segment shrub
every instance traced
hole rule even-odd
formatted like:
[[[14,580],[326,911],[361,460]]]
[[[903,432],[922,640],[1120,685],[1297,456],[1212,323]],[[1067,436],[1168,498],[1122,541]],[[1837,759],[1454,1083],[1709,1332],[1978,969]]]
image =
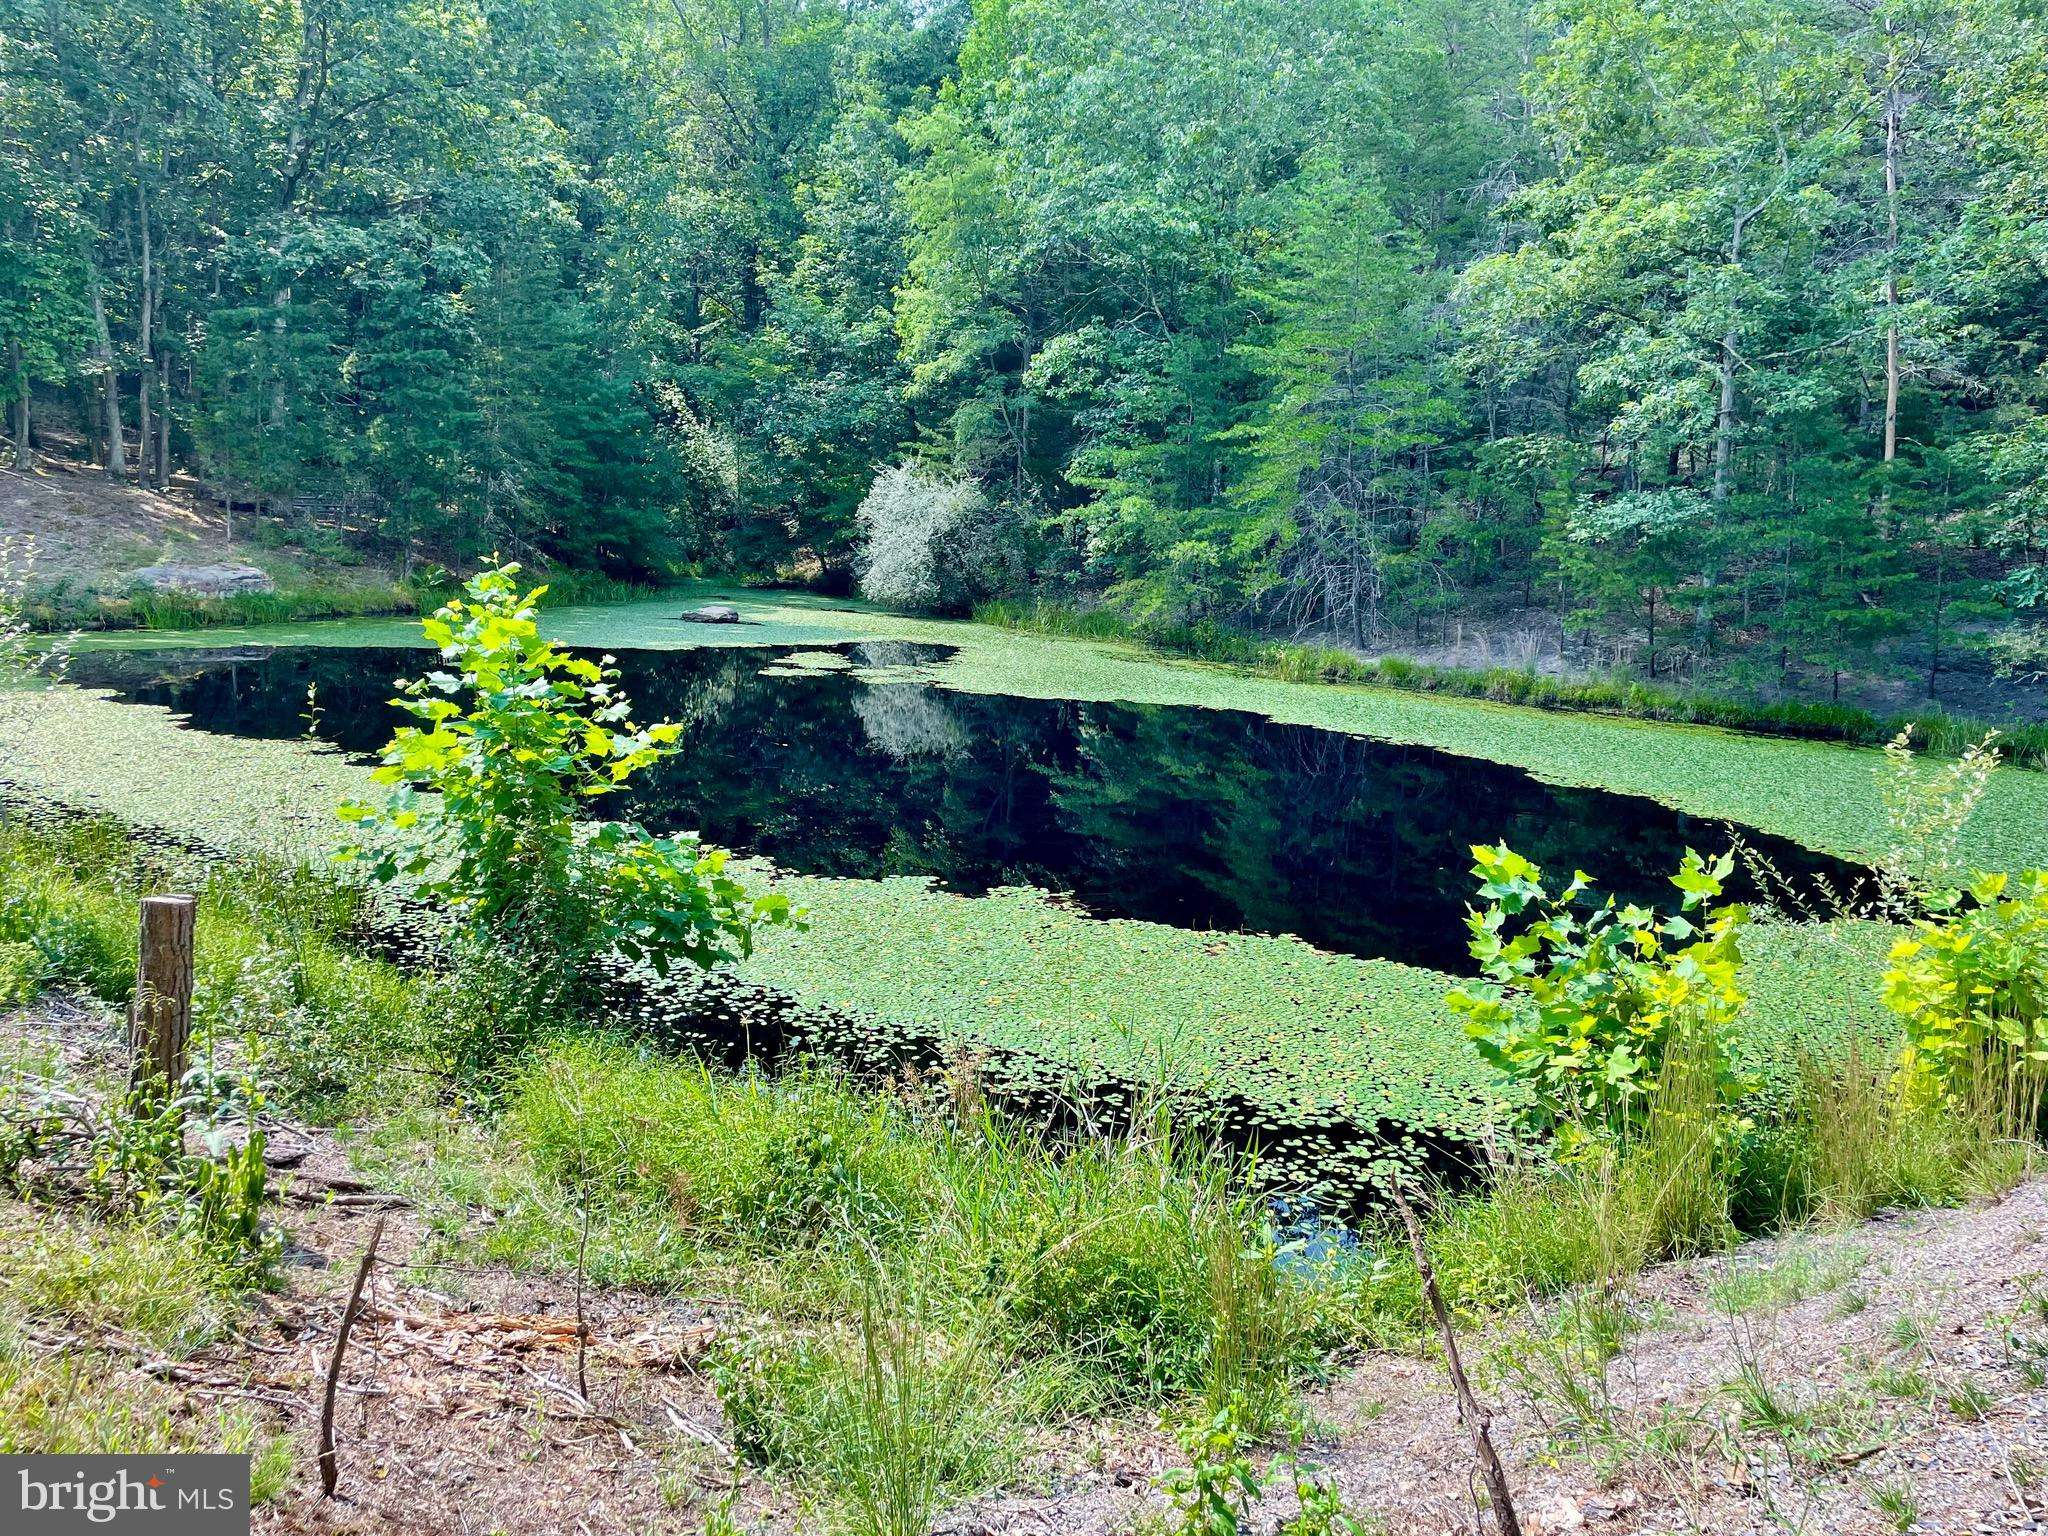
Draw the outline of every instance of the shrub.
[[[537,610],[545,588],[520,591],[515,564],[482,572],[422,624],[447,667],[399,684],[399,705],[421,723],[397,731],[375,776],[394,791],[383,805],[346,804],[340,814],[370,833],[342,856],[369,860],[374,880],[406,879],[413,895],[453,910],[467,938],[522,946],[560,962],[567,981],[590,959],[609,951],[665,970],[679,958],[704,967],[749,953],[757,926],[793,920],[787,898],[772,894],[752,899],[726,871],[727,855],[688,836],[658,839],[633,822],[579,826],[578,807],[622,788],[633,775],[676,749],[680,724],[636,725],[610,662],[575,657],[539,633]]]
[[[1929,772],[1916,762],[1911,744],[1914,731],[1911,725],[1903,727],[1884,745],[1884,764],[1877,780],[1888,829],[1887,844],[1878,866],[1880,893],[1892,915],[1909,918],[1922,900],[1948,891],[1966,878],[1959,852],[1962,831],[1986,793],[1999,760],[1994,731],[1967,746],[1951,761]]]
[[[1002,513],[971,480],[943,478],[912,464],[880,470],[856,513],[862,541],[857,567],[862,593],[872,601],[907,610],[964,613],[976,602],[1012,585],[1020,574],[1020,561]]]
[[[1909,1102],[1941,1104],[1994,1117],[2009,1133],[2033,1135],[2040,1123],[2044,1087],[2048,1087],[2048,877],[2048,871],[2030,871],[2014,879],[2004,874],[1981,875],[1943,911],[1915,920],[1916,936],[1897,942],[1884,977],[1884,1001],[1906,1021],[1900,1076]]]
[[[1529,1090],[1531,1128],[1559,1133],[1566,1153],[1587,1136],[1628,1136],[1643,1130],[1675,1044],[1697,1052],[1725,1104],[1741,1087],[1727,1053],[1726,1031],[1745,999],[1736,982],[1741,959],[1737,939],[1746,911],[1737,905],[1707,908],[1733,866],[1728,853],[1709,865],[1690,849],[1672,882],[1681,892],[1681,911],[1667,915],[1609,899],[1588,911],[1579,905],[1593,885],[1582,871],[1553,896],[1536,866],[1504,845],[1473,848],[1484,909],[1469,912],[1470,947],[1484,980],[1447,997],[1486,1059]]]

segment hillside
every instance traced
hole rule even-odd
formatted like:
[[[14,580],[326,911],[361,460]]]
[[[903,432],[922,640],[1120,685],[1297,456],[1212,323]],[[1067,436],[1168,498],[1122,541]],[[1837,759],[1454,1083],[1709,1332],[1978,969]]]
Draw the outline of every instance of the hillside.
[[[308,518],[297,528],[277,519],[231,514],[188,477],[178,477],[167,492],[113,480],[86,464],[44,456],[33,474],[0,469],[0,537],[34,540],[34,559],[27,585],[44,620],[90,626],[131,622],[147,614],[150,602],[229,594],[271,596],[276,616],[374,612],[413,606],[392,568],[365,556],[346,532]],[[181,604],[172,617],[189,616]]]

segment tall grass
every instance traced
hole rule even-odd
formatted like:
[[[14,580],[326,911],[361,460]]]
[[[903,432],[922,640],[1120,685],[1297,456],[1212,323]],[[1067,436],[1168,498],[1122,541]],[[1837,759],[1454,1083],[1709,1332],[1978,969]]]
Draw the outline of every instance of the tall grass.
[[[1053,1143],[979,1107],[962,1114],[942,1092],[927,1100],[861,1088],[822,1071],[729,1075],[590,1038],[560,1039],[536,1057],[508,1099],[506,1127],[538,1183],[502,1220],[491,1241],[503,1256],[557,1263],[570,1237],[561,1192],[586,1187],[597,1217],[589,1261],[605,1279],[668,1281],[702,1263],[767,1258],[782,1265],[805,1306],[851,1306],[872,1262],[916,1276],[933,1303],[978,1320],[1006,1356],[1057,1364],[1070,1409],[1236,1394],[1270,1417],[1281,1410],[1289,1374],[1313,1354],[1314,1282],[1282,1275],[1268,1219],[1245,1167],[1151,1118],[1125,1134]]]
[[[1880,746],[1910,725],[1914,740],[1932,754],[1955,757],[1995,728],[1992,723],[1933,709],[1879,715],[1861,708],[1822,701],[1743,699],[1701,690],[1677,690],[1618,675],[1570,679],[1542,676],[1528,669],[1444,667],[1389,656],[1370,660],[1338,648],[1267,640],[1215,622],[1182,623],[1136,619],[1109,608],[1009,601],[984,604],[974,611],[976,621],[1006,628],[1081,638],[1130,642],[1177,655],[1239,667],[1289,682],[1363,684],[1564,711],[1713,726],[1772,735]],[[2000,749],[2008,762],[2031,768],[2048,767],[2048,725],[1998,726]]]
[[[1752,1142],[1749,1164],[1751,1186],[1744,1201],[1747,1225],[1859,1221],[1886,1207],[1936,1207],[2003,1192],[2028,1174],[2035,1158],[2031,1135],[2015,1130],[1992,1092],[1983,1103],[1928,1106],[1901,1100],[1890,1062],[1874,1061],[1855,1046],[1840,1064],[1803,1063],[1792,1099]]]

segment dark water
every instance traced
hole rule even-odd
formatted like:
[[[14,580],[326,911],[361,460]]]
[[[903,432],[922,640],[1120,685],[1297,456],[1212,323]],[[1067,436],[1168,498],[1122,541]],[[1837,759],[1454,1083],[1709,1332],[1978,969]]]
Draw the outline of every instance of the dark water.
[[[1685,847],[1722,848],[1731,830],[1635,797],[1549,786],[1513,768],[1228,711],[960,694],[913,681],[867,682],[845,673],[762,677],[778,653],[748,649],[623,653],[618,661],[640,718],[687,721],[684,752],[648,773],[644,788],[605,801],[606,815],[631,814],[659,830],[699,829],[709,840],[803,872],[852,877],[924,875],[959,893],[1023,884],[1067,895],[1088,912],[1202,929],[1294,934],[1328,950],[1466,970],[1462,916],[1471,892],[1469,844],[1504,840],[1551,870],[1586,869],[1624,898],[1670,902],[1669,876]],[[80,655],[71,679],[185,713],[195,728],[240,736],[291,737],[306,731],[307,686],[317,683],[318,735],[353,753],[375,753],[402,718],[388,706],[392,678],[422,670],[419,650],[280,649]],[[1852,878],[1848,865],[1754,832],[1748,838],[1792,877]],[[937,659],[932,648],[871,644],[843,648],[856,664],[904,666]]]

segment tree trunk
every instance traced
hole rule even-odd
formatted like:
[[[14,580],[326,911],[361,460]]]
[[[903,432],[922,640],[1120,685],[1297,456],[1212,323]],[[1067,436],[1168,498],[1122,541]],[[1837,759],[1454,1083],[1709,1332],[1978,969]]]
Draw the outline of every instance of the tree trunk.
[[[1895,40],[1888,48],[1888,77],[1886,85],[1884,166],[1887,212],[1887,264],[1885,285],[1886,325],[1886,392],[1883,422],[1883,461],[1888,467],[1896,457],[1898,412],[1901,372],[1898,312],[1900,303],[1897,258],[1900,240],[1900,156],[1904,103],[1897,79],[1897,52]],[[1896,22],[1887,18],[1885,29],[1888,39],[1896,39]]]
[[[126,462],[121,419],[118,375],[116,371],[100,276],[96,266],[91,269],[90,288],[91,305],[95,331],[95,357],[102,371],[103,397],[106,444],[104,468],[109,478],[122,479],[126,477]]]
[[[171,472],[171,447],[172,421],[171,417],[172,373],[169,353],[159,347],[159,359],[161,378],[161,403],[158,418],[157,469],[160,487],[168,488]]]
[[[139,431],[137,461],[138,481],[145,485],[154,483],[152,460],[155,436],[152,415],[152,394],[154,362],[152,347],[155,272],[147,202],[142,179],[142,153],[138,128],[136,151],[137,167],[136,213],[140,237],[140,265],[138,340],[140,359],[138,370],[138,415]]]
[[[274,350],[272,358],[271,411],[270,427],[274,430],[281,428],[284,421],[287,403],[283,363],[287,322],[286,312],[291,300],[291,288],[287,285],[276,292],[273,302],[274,317],[272,325],[274,340]]]
[[[1735,375],[1739,334],[1732,322],[1720,344],[1718,364],[1719,380],[1719,400],[1716,418],[1713,460],[1712,500],[1717,507],[1728,498],[1737,397]],[[1750,213],[1737,214],[1732,226],[1728,254],[1729,266],[1740,268],[1743,235]]]
[[[14,467],[24,473],[32,472],[34,467],[30,428],[30,385],[26,374],[20,342],[16,339],[9,344],[8,371],[16,392],[13,404],[13,433]]]
[[[1927,686],[1929,701],[1938,701],[1938,677],[1941,661],[1945,599],[1945,560],[1943,550],[1937,545],[1935,591],[1932,609],[1932,628]]]
[[[141,187],[135,188],[135,212],[141,221],[141,316],[134,333],[141,350],[141,360],[135,369],[135,480],[151,486],[155,479],[149,459],[156,450],[156,425],[150,411],[150,387],[155,384],[156,360],[150,351],[150,329],[152,325],[152,306],[156,301],[156,273],[150,257],[150,214],[141,200]]]

